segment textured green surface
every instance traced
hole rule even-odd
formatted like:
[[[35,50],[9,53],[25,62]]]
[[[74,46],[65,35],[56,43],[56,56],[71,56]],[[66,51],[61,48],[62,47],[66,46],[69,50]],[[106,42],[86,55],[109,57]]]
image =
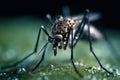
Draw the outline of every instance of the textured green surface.
[[[104,70],[100,69],[100,68],[97,62],[90,52],[89,49],[89,45],[87,41],[85,41],[81,40],[74,49],[74,57],[75,64],[79,71],[83,76],[83,78],[79,78],[77,74],[75,72],[71,64],[70,59],[70,49],[66,50],[67,51],[62,50],[58,50],[58,52],[57,56],[54,56],[52,51],[51,49],[51,45],[48,46],[47,51],[45,58],[45,59],[41,65],[37,70],[33,72],[29,71],[30,68],[31,70],[40,59],[41,55],[42,54],[37,53],[26,60],[21,64],[16,67],[18,68],[14,68],[7,71],[1,71],[0,76],[0,80],[78,80],[82,79],[87,80],[119,80],[120,78],[120,68],[119,61],[117,58],[120,54],[113,53],[111,49],[109,49],[109,47],[107,43],[103,40],[99,41],[93,43],[93,47],[96,54],[99,58],[102,63],[108,70],[113,71],[117,75],[112,76],[106,73]],[[17,17],[19,18],[1,19],[0,22],[0,66],[3,66],[11,64],[21,59],[26,55],[33,51],[34,46],[36,39],[38,31],[40,25],[45,25],[45,26],[50,34],[50,26],[44,22],[43,21],[45,20],[40,20],[36,18],[32,17],[21,17],[23,18]],[[120,38],[119,32],[112,30],[108,30],[107,33],[111,41],[117,52],[119,52],[119,47],[120,43],[119,42]],[[41,34],[40,42],[38,52],[43,45],[44,45],[47,40],[44,34]],[[24,67],[26,71],[24,71]]]

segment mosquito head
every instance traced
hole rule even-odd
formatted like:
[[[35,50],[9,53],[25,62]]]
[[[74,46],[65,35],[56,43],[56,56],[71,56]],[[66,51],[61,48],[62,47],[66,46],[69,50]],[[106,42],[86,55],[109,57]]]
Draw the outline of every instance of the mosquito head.
[[[54,37],[57,42],[60,42],[63,38],[64,37],[60,34],[56,34]]]

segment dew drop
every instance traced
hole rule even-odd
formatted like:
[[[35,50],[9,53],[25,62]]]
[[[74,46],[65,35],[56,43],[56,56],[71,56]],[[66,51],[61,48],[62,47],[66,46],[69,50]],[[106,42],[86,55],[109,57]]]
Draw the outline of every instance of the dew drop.
[[[101,70],[101,69],[100,65],[97,69],[97,70]]]
[[[48,80],[50,79],[46,76],[45,75],[44,80]]]
[[[45,76],[47,74],[43,72],[40,72],[41,77],[42,76]]]
[[[105,78],[103,78],[103,80],[108,80]]]
[[[59,71],[59,68],[56,68],[53,70],[58,71]]]
[[[6,73],[2,73],[2,75],[6,75]]]
[[[19,68],[18,73],[22,73],[26,72],[26,69],[24,68]]]
[[[120,72],[116,72],[116,74],[120,76]]]
[[[105,77],[108,76],[106,77],[110,76],[110,74],[106,72],[104,75]]]
[[[120,75],[120,70],[119,69],[114,69],[113,71],[117,74],[115,75]]]
[[[20,80],[16,77],[8,77],[8,79],[6,80]]]
[[[80,66],[86,66],[82,63],[80,63]]]
[[[76,36],[75,39],[78,39],[78,36]]]
[[[39,77],[35,80],[43,80],[41,79],[43,78]]]
[[[88,72],[94,74],[95,73],[97,68],[94,66],[92,68],[91,66],[88,70]]]
[[[0,73],[0,76],[5,76],[7,74],[5,73]]]
[[[79,65],[79,62],[75,62],[75,65]]]
[[[52,70],[54,67],[55,66],[51,64],[50,66]]]

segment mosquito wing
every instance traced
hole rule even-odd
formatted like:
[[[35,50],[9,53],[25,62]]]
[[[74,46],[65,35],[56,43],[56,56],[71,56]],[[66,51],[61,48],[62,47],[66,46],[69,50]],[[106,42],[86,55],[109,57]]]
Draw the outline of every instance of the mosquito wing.
[[[91,24],[90,25],[90,34],[92,38],[92,40],[99,40],[103,38],[103,36],[101,32],[99,31],[101,30],[99,30],[94,26]],[[83,33],[81,38],[84,39],[88,39],[88,25],[86,24],[84,28]]]
[[[99,20],[101,18],[101,14],[98,12],[90,12],[89,15],[89,20],[90,22],[93,21]],[[83,18],[83,14],[78,14],[80,15],[76,15],[71,18],[75,20],[80,20],[80,22]]]

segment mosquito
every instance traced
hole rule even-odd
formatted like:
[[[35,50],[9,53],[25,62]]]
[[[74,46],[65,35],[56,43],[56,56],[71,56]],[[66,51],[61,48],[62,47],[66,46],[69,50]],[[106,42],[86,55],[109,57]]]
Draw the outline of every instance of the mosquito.
[[[74,48],[78,42],[81,36],[83,35],[85,27],[87,26],[87,29],[86,29],[88,37],[89,47],[91,52],[97,61],[100,67],[108,73],[110,74],[114,74],[113,73],[106,69],[102,64],[96,55],[93,49],[92,44],[92,39],[90,29],[91,29],[90,25],[89,16],[90,11],[87,9],[86,9],[81,20],[80,20],[70,17],[59,16],[54,22],[49,14],[48,16],[47,14],[47,17],[52,25],[51,28],[52,26],[51,32],[51,36],[48,32],[43,25],[39,28],[39,30],[35,46],[33,52],[24,57],[23,59],[11,65],[3,67],[1,67],[1,70],[7,69],[8,68],[17,66],[19,64],[35,53],[37,53],[38,49],[39,41],[41,33],[41,30],[45,33],[48,38],[48,40],[43,46],[40,51],[41,53],[42,51],[42,56],[40,60],[37,64],[32,70],[33,71],[35,71],[42,62],[43,61],[45,57],[46,51],[48,44],[52,44],[52,48],[53,50],[54,56],[56,56],[58,52],[57,50],[60,49],[66,50],[69,47],[71,50],[71,54],[70,59],[73,67],[75,71],[78,75],[78,76],[82,77],[83,75],[79,73],[79,72],[76,66],[75,67],[74,58]]]

